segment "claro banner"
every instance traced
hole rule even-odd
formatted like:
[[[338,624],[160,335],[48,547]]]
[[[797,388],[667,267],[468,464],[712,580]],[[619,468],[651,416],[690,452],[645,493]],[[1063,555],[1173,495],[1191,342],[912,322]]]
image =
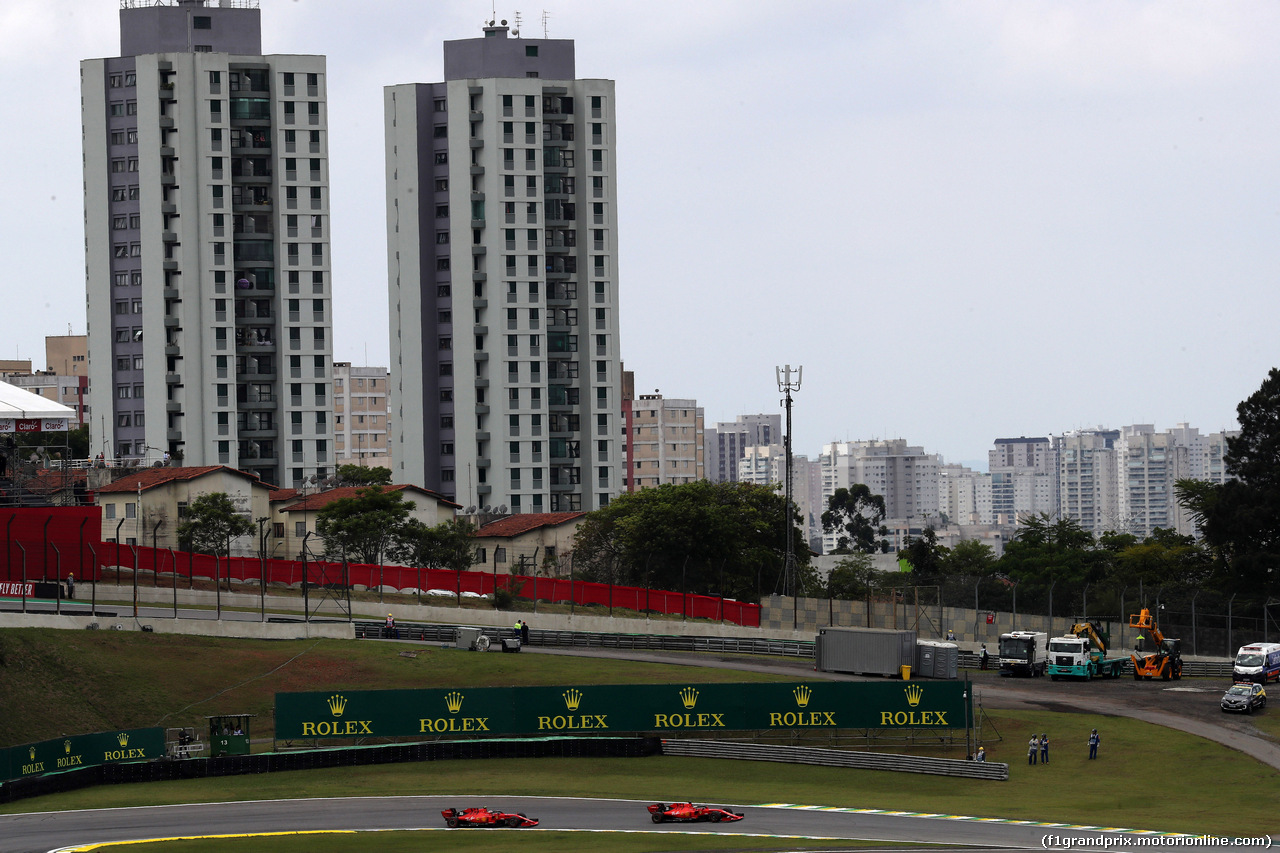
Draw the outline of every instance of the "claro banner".
[[[276,739],[462,736],[525,734],[602,734],[620,732],[652,732],[663,734],[711,730],[799,729],[965,728],[968,722],[964,682],[851,683],[847,682],[572,686],[276,693]]]
[[[18,779],[76,769],[93,765],[131,761],[145,761],[164,757],[164,730],[158,727],[78,735],[11,747],[0,751],[0,779]]]

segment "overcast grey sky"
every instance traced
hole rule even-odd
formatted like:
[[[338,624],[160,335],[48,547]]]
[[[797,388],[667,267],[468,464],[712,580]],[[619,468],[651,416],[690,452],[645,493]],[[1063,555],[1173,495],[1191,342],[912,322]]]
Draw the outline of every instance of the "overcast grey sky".
[[[697,398],[710,424],[746,413],[780,411],[773,368],[786,363],[805,366],[794,412],[796,452],[816,456],[825,441],[901,437],[952,460],[981,462],[995,437],[1049,434],[1086,426],[1188,422],[1206,432],[1234,426],[1235,408],[1277,363],[1280,75],[1280,4],[1260,2],[774,2],[547,0],[549,37],[576,39],[578,76],[616,80],[622,356],[640,392]],[[7,166],[0,229],[10,264],[0,304],[0,357],[43,359],[43,336],[85,330],[78,61],[118,54],[118,4],[112,0],[3,0],[0,4],[0,155]],[[321,53],[328,56],[336,360],[388,364],[382,94],[384,85],[441,79],[443,40],[476,37],[492,9],[488,0],[261,0],[265,53]],[[524,36],[543,37],[542,6],[520,9]],[[516,7],[497,7],[498,18],[514,19]]]

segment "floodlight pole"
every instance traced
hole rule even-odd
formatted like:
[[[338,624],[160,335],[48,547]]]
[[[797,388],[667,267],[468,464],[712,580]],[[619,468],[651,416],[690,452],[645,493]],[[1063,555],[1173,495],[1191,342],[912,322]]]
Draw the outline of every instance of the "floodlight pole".
[[[802,366],[797,366],[794,370],[789,364],[775,370],[779,392],[784,394],[783,402],[786,412],[786,430],[784,438],[785,456],[785,508],[784,531],[785,538],[784,593],[789,593],[793,599],[793,630],[798,627],[798,587],[795,562],[792,519],[792,393],[800,390],[802,378]]]

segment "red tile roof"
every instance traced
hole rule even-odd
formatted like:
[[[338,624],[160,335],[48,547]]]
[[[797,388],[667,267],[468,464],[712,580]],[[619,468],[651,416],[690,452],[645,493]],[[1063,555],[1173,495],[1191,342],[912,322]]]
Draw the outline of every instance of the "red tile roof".
[[[371,487],[367,486],[344,486],[310,494],[285,508],[285,512],[300,511],[315,511],[339,499],[356,497],[360,491]],[[384,493],[393,491],[412,492],[428,496],[447,506],[456,508],[460,505],[433,491],[405,483],[404,485],[386,485],[375,487],[383,489]],[[405,494],[407,500],[413,500],[413,494]],[[273,495],[272,500],[278,499]]]
[[[97,494],[110,493],[137,492],[140,486],[143,491],[173,482],[194,480],[216,471],[226,471],[252,481],[260,480],[256,475],[226,466],[202,466],[198,467],[156,467],[144,468],[120,478],[95,490]]]
[[[560,512],[556,513],[534,513],[513,515],[485,524],[475,533],[475,537],[511,538],[542,527],[553,527],[577,520],[585,516],[586,512]]]
[[[299,495],[299,490],[291,488],[278,488],[271,491],[269,495],[269,501],[273,503],[281,501],[291,500]]]

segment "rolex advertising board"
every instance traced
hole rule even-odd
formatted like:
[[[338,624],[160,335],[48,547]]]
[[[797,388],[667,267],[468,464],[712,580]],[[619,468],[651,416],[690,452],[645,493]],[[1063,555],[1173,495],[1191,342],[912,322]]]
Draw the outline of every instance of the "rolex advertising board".
[[[7,763],[2,750],[0,756],[0,778],[16,779],[76,769],[93,765],[129,761],[146,761],[164,756],[164,732],[162,728],[146,728],[71,736],[11,747],[7,751]]]
[[[665,734],[702,730],[940,728],[963,728],[967,725],[965,686],[962,682],[923,683],[915,682],[821,682],[787,683],[624,685],[276,693],[276,737],[280,739],[461,736],[470,737],[516,734],[605,734],[619,732],[651,732]]]

